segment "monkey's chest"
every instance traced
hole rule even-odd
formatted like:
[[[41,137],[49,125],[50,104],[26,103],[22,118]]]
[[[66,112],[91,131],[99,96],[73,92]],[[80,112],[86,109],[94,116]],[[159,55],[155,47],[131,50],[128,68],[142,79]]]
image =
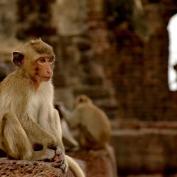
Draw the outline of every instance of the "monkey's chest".
[[[32,97],[30,101],[29,100],[28,109],[28,113],[33,120],[33,121],[38,122],[38,119],[40,111],[41,107],[40,109],[41,105],[41,102],[39,98],[37,97]]]
[[[48,118],[49,113],[48,106],[49,108],[48,103],[48,102],[44,95],[43,95],[37,94],[39,95],[35,95],[32,97],[31,98],[29,102],[28,109],[28,113],[33,120],[34,122],[35,120],[35,122],[40,124],[41,120],[47,120]]]

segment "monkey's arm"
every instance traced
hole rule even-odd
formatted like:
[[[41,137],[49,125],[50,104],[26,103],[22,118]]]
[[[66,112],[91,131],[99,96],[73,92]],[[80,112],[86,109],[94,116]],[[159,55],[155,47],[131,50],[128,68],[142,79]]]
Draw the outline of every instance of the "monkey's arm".
[[[60,104],[59,109],[64,119],[68,122],[70,126],[74,128],[75,126],[76,128],[79,123],[79,117],[80,117],[78,113],[78,110],[76,109],[72,112],[71,112],[68,110],[62,105],[61,106]]]
[[[40,125],[33,121],[33,119],[29,117],[30,116],[26,114],[21,120],[20,118],[20,122],[25,131],[30,139],[33,143],[40,143],[38,144],[42,143],[42,145],[47,146],[57,145],[56,144],[56,140],[54,136],[48,132],[45,131]]]
[[[53,126],[52,128],[57,140],[57,142],[60,148],[64,151],[65,151],[64,148],[63,142],[62,139],[62,131],[61,126],[60,117],[57,110],[55,109],[53,109],[53,113],[51,119],[52,124],[53,122]]]
[[[63,134],[63,138],[69,143],[69,146],[76,147],[80,146],[79,145],[75,138],[74,137],[66,121],[64,119],[62,120],[61,121],[61,125]]]
[[[59,114],[57,110],[53,108],[52,110],[52,114],[50,116],[50,121],[52,126],[51,127],[53,132],[55,136],[57,141],[57,145],[56,154],[59,154],[61,157],[61,152],[64,156],[64,157],[62,161],[61,162],[60,168],[65,172],[66,172],[68,168],[68,164],[66,160],[65,151],[65,150],[62,139],[62,132],[60,118]]]
[[[68,124],[69,123],[71,127],[75,128],[76,127],[80,124],[80,114],[78,110],[79,109],[75,109],[71,114],[68,120]]]

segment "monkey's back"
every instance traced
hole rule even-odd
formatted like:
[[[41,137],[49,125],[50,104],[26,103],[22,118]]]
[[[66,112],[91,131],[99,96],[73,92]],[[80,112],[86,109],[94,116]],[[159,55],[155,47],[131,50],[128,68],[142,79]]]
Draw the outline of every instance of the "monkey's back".
[[[83,104],[83,105],[79,107],[81,113],[80,117],[81,121],[81,123],[95,139],[96,141],[101,142],[104,144],[105,142],[109,141],[111,134],[111,125],[107,116],[104,112],[93,104]]]
[[[17,70],[8,75],[0,84],[0,107],[2,111],[3,109],[5,113],[7,111],[20,112],[15,110],[24,109],[23,105],[27,105],[26,102],[28,102],[28,97],[30,93],[28,88],[29,86],[29,80],[27,83],[27,80],[25,78],[18,74],[19,71]]]

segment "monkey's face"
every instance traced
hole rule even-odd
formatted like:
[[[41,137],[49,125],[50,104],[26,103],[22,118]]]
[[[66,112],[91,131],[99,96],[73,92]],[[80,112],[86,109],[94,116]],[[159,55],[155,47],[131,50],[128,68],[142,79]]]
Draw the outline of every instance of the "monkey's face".
[[[53,68],[54,62],[54,58],[53,56],[45,55],[41,55],[40,57],[36,59],[35,64],[35,74],[34,76],[36,80],[43,81],[47,81],[51,79],[53,75]]]
[[[81,104],[86,104],[84,103],[88,104],[92,103],[92,101],[88,96],[84,95],[81,95],[77,97],[75,101],[75,107],[76,107]]]
[[[40,40],[33,40],[27,43],[23,46],[23,48],[18,51],[13,52],[13,60],[14,64],[23,69],[24,72],[38,85],[43,81],[47,81],[51,79],[53,74],[53,67],[55,56],[53,50],[53,49],[51,46],[39,39]]]

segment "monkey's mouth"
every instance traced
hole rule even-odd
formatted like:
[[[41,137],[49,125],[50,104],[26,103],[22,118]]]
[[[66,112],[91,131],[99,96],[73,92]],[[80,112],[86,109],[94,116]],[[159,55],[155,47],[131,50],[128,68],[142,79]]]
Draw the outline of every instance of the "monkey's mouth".
[[[48,81],[52,78],[50,76],[46,77],[46,76],[41,78],[43,79],[41,80],[46,81]]]

